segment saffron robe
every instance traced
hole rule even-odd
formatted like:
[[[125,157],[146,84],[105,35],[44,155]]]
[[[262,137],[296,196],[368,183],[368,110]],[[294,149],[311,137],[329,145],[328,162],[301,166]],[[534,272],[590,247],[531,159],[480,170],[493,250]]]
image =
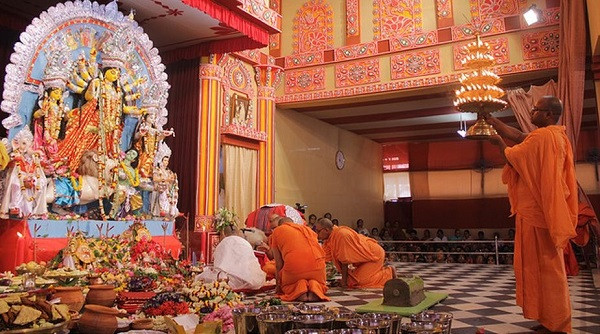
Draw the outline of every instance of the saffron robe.
[[[385,258],[385,250],[373,239],[360,234],[348,227],[344,226],[333,226],[333,230],[328,238],[323,245],[328,261],[333,261],[338,271],[341,271],[341,264],[351,264],[355,269],[348,269],[348,279],[347,283],[349,288],[382,288],[387,281],[393,277],[393,268],[383,266]]]
[[[280,252],[283,260],[283,267],[279,272],[281,289],[283,293],[278,295],[283,301],[291,301],[295,300],[300,296],[310,291],[326,302],[329,299],[325,294],[327,290],[326,283],[325,260],[325,255],[318,242],[316,233],[309,228],[303,225],[289,223],[285,223],[275,228],[270,237],[271,248],[276,249]]]
[[[571,332],[571,310],[568,286],[563,257],[563,249],[574,236],[578,210],[578,197],[572,151],[563,126],[550,126],[532,131],[523,142],[505,150],[508,163],[503,172],[503,182],[507,184],[512,214],[516,214],[516,228],[514,258],[514,267],[516,282],[516,303],[523,308],[524,317],[536,320],[551,331]]]

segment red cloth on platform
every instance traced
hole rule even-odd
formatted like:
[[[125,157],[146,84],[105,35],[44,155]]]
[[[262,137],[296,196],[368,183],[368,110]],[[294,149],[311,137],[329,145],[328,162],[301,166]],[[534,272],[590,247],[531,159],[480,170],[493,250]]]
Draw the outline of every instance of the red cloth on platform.
[[[27,240],[32,240],[26,221],[12,220],[0,220],[0,240],[3,240],[0,244],[0,272],[9,271],[14,271],[15,267],[24,262],[28,262],[27,253],[28,255],[28,248],[32,243]],[[31,257],[34,249],[30,249]]]
[[[9,271],[14,271],[15,267],[22,263],[34,260],[34,240],[29,231],[27,220],[0,220],[0,253],[0,272]],[[67,238],[37,238],[36,242],[37,252],[37,261],[50,261],[62,249],[66,247],[68,240]],[[178,258],[182,250],[182,245],[177,238],[171,235],[165,238],[165,248],[170,251],[174,258]],[[163,236],[154,236],[154,240],[163,245]]]

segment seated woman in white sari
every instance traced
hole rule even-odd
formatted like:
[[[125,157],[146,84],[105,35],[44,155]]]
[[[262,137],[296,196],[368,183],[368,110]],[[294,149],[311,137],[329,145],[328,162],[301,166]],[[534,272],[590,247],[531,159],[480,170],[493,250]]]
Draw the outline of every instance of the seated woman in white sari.
[[[255,290],[260,288],[265,284],[266,278],[265,272],[261,270],[261,267],[250,243],[239,235],[239,230],[235,228],[227,233],[225,238],[216,246],[214,253],[214,266],[215,270],[222,271],[229,277],[229,284],[233,290],[246,289]]]

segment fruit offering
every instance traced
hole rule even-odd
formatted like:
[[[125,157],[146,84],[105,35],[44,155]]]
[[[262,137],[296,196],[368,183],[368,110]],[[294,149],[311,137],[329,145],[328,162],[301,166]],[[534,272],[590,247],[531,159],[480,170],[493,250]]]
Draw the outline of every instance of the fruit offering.
[[[21,274],[26,273],[32,273],[38,275],[42,275],[46,270],[46,263],[44,262],[40,262],[39,264],[33,261],[31,261],[27,263],[23,263],[17,267],[16,268],[17,273]]]

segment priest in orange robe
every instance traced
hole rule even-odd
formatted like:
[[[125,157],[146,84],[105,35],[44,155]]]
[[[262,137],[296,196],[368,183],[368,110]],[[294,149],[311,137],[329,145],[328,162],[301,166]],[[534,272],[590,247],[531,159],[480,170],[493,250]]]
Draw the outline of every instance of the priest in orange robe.
[[[267,280],[270,280],[276,277],[276,266],[273,253],[268,244],[263,243],[256,248],[261,251],[264,251],[269,261],[264,263],[261,269],[267,274]],[[269,241],[270,239],[270,234],[272,234],[273,229],[279,225],[279,222],[283,217],[275,213],[271,213],[268,217],[268,225],[265,227],[267,232],[269,233]]]
[[[271,249],[275,258],[276,268],[277,294],[283,301],[301,301],[305,302],[322,301],[330,300],[325,294],[327,290],[326,284],[325,255],[318,242],[316,233],[306,226],[293,223],[290,218],[285,217],[279,220],[279,226],[275,227],[270,237]]]
[[[503,182],[507,184],[512,214],[516,215],[516,228],[514,258],[514,267],[516,282],[516,303],[522,307],[525,318],[537,320],[544,327],[553,332],[571,332],[571,309],[568,285],[563,258],[563,249],[574,236],[578,210],[578,198],[572,149],[564,127],[556,125],[562,113],[562,104],[559,99],[553,96],[544,96],[532,107],[531,122],[539,128],[526,135],[517,129],[511,127],[492,117],[488,117],[488,122],[495,127],[499,134],[491,137],[490,141],[499,147],[507,162],[503,174]],[[518,144],[508,147],[502,138],[509,139]]]
[[[387,281],[395,277],[395,268],[388,266],[384,266],[385,252],[376,240],[357,233],[357,232],[350,228],[345,226],[335,226],[328,218],[320,218],[316,224],[316,231],[320,240],[324,241],[323,247],[327,256],[328,261],[332,260],[338,270],[342,275],[341,286],[345,288],[382,288]],[[348,267],[352,265],[354,269]]]

